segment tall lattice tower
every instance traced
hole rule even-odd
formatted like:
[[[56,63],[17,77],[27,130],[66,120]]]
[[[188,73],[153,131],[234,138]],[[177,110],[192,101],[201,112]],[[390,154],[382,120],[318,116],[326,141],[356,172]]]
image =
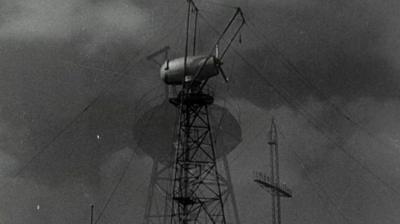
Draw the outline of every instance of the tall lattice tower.
[[[171,193],[168,197],[171,202],[170,224],[193,224],[203,223],[226,224],[224,202],[231,197],[236,215],[237,222],[239,222],[234,200],[232,187],[229,174],[224,177],[218,170],[215,143],[212,132],[209,108],[214,102],[213,94],[205,90],[210,78],[221,74],[226,82],[228,81],[222,68],[222,59],[239,33],[245,22],[241,9],[237,8],[233,16],[229,21],[208,54],[198,56],[196,46],[199,9],[192,0],[187,0],[188,4],[187,10],[185,52],[184,57],[167,60],[161,65],[160,72],[161,78],[167,85],[180,88],[177,94],[168,100],[178,109],[177,130],[177,136],[175,144],[175,155],[173,169]],[[192,55],[189,55],[189,44],[191,36],[193,40]],[[226,35],[232,35],[228,42],[224,42]],[[227,165],[226,160],[224,164],[227,171]],[[237,27],[233,30],[229,28]],[[194,19],[194,23],[190,19]]]
[[[227,186],[222,184],[220,175],[217,168],[216,156],[208,111],[208,106],[213,103],[213,97],[209,94],[201,92],[197,93],[188,92],[183,90],[177,98],[171,100],[179,109],[180,113],[179,120],[178,138],[175,161],[172,196],[172,212],[171,219],[172,223],[219,223],[224,224],[226,223],[224,211],[223,192],[227,192]]]
[[[278,137],[277,128],[274,119],[272,119],[269,134],[268,144],[270,145],[270,172],[269,176],[262,172],[255,172],[254,176],[254,181],[259,184],[262,188],[266,190],[271,194],[272,200],[272,224],[281,224],[281,197],[292,197],[292,193],[290,189],[284,184],[280,183],[279,165],[278,142]]]
[[[176,106],[164,101],[162,104],[156,106],[145,112],[140,120],[135,127],[138,129],[139,136],[138,137],[140,146],[153,160],[153,166],[147,192],[147,199],[145,209],[143,224],[166,224],[170,222],[171,206],[171,199],[172,175],[175,162],[174,154],[176,153],[177,139],[172,136],[172,133],[177,133],[178,128],[175,124],[178,118]],[[240,224],[237,206],[236,205],[234,191],[232,184],[227,157],[232,150],[234,150],[241,141],[241,130],[238,122],[233,115],[225,107],[214,104],[207,107],[213,135],[214,146],[217,150],[216,156],[218,165],[220,166],[219,172],[221,176],[221,185],[228,187],[228,191],[223,191],[224,206],[227,216],[227,220],[232,224]]]
[[[147,192],[147,198],[145,208],[143,224],[165,224],[170,223],[171,205],[171,201],[172,175],[175,161],[174,155],[176,152],[177,141],[176,134],[173,138],[173,133],[177,133],[177,128],[175,124],[178,118],[176,107],[168,102],[163,103],[147,110],[135,126],[138,130],[138,142],[143,151],[153,159],[153,165]],[[213,146],[217,149],[217,162],[220,166],[219,172],[221,176],[221,185],[227,186],[229,190],[223,192],[224,207],[230,224],[240,224],[237,206],[236,205],[227,157],[230,152],[236,148],[241,141],[241,130],[238,122],[233,115],[225,107],[214,104],[206,108],[208,109],[213,139],[217,143]]]

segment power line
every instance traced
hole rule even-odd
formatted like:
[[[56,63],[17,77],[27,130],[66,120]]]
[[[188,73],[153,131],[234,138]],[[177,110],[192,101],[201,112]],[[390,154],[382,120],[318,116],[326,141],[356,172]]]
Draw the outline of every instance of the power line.
[[[132,153],[132,154],[129,160],[122,173],[110,194],[102,209],[97,217],[95,223],[93,224],[97,224],[100,221],[103,216],[105,211],[110,203],[113,197],[117,191],[122,182],[125,177],[131,163],[135,157],[135,153]]]
[[[111,201],[125,177],[130,164],[135,156],[135,154],[132,154],[127,165],[121,175],[110,194],[105,203],[102,210],[96,220],[95,224],[97,224],[101,219],[105,213],[106,210],[111,202]],[[147,92],[141,97],[139,101],[143,101],[146,96],[150,93],[152,93],[155,89],[159,89],[160,84]],[[138,146],[141,142],[143,138],[144,133],[145,135],[144,130],[141,130],[139,139],[137,143]],[[150,121],[151,121],[153,116],[155,115],[156,111],[153,110],[150,115],[150,116],[146,122],[148,125]],[[137,187],[136,190],[140,188],[145,184],[143,183]],[[154,99],[149,99],[152,100]]]
[[[314,185],[314,186],[319,185],[320,187],[323,191],[322,193],[328,198],[330,202],[329,203],[334,206],[335,209],[341,214],[344,219],[345,217],[347,224],[349,220],[343,213],[343,212],[338,205],[334,202],[332,198],[330,198],[327,192],[322,185],[321,182],[317,182],[317,180],[315,183],[307,172],[305,172],[306,177],[307,181]],[[307,170],[306,166],[304,161],[305,161],[296,150],[291,150],[295,155],[296,159],[303,169],[305,171]],[[280,131],[280,135],[284,138],[286,139],[285,135]],[[321,200],[323,198],[325,198],[321,196]],[[365,183],[365,180],[364,181]],[[318,187],[317,188],[318,190]]]
[[[309,121],[310,124],[315,122],[315,124],[311,124],[318,130],[329,140],[339,149],[346,155],[351,159],[357,163],[361,168],[365,170],[373,177],[399,196],[400,196],[400,192],[395,188],[385,181],[374,172],[366,165],[360,161],[352,154],[348,152],[347,151],[342,145],[338,144],[337,140],[333,139],[325,133],[325,131],[318,126],[318,119],[314,118],[311,114],[304,109],[303,110],[304,112],[308,114],[308,116],[311,116],[315,121],[310,122],[310,118],[305,118]],[[263,76],[260,71],[257,70],[257,73],[261,76]],[[341,135],[335,129],[336,134],[339,136]],[[242,56],[241,56],[242,60],[247,60]],[[288,101],[288,99],[284,100],[291,104],[293,104]],[[276,91],[279,88],[272,88]],[[284,95],[282,94],[277,94],[282,97]],[[304,115],[307,117],[307,115],[303,113],[299,113]],[[248,62],[247,63],[248,65],[252,65]],[[237,50],[234,52],[238,54]],[[301,107],[300,105],[297,107]]]
[[[114,80],[110,81],[109,85],[105,86],[96,97],[92,100],[80,111],[75,115],[73,119],[69,122],[59,131],[53,136],[47,144],[46,144],[27,161],[20,167],[16,173],[12,178],[13,180],[17,177],[35,160],[40,157],[40,155],[47,151],[50,146],[61,136],[69,129],[94,105],[104,96],[110,92],[112,87],[120,82],[125,76],[129,71],[131,66],[141,61],[143,59],[140,57],[141,53],[139,53],[135,60],[127,65],[121,72],[114,72],[120,76],[114,77]],[[146,43],[143,46],[138,52],[142,52],[147,46],[147,45],[154,37],[147,39]],[[174,32],[168,32],[163,36],[159,39],[163,40],[170,36]],[[3,188],[11,183],[9,181],[0,187]],[[174,28],[175,29],[181,24],[177,24]],[[166,22],[172,21],[171,19]]]
[[[350,153],[341,145],[334,139],[327,134],[325,132],[318,124],[318,119],[314,118],[310,113],[303,109],[299,105],[297,106],[295,105],[294,107],[306,120],[309,123],[317,130],[328,140],[332,143],[339,149],[347,156],[352,160],[356,162],[359,166],[376,179],[383,185],[395,193],[400,197],[400,192],[395,188],[385,181],[374,172],[367,166],[356,158],[355,156]],[[290,100],[290,96],[286,95],[283,91],[273,84],[263,76],[261,72],[243,57],[240,53],[233,49],[234,52],[249,66],[255,71],[257,75],[261,78],[284,100],[292,106],[295,102]]]
[[[357,165],[363,169],[369,174],[376,179],[383,185],[387,188],[399,195],[399,193],[394,187],[389,184],[376,174],[366,165],[360,161],[353,155],[345,150],[343,146],[341,145],[334,139],[325,133],[325,132],[319,125],[318,119],[317,119],[307,111],[304,109],[297,103],[290,98],[292,98],[288,92],[279,88],[264,77],[262,73],[250,63],[241,55],[235,50],[234,50],[237,55],[249,66],[255,70],[256,72],[268,85],[271,88],[283,99],[290,105],[294,105],[294,109],[302,115],[306,120],[308,122],[322,134],[339,149],[347,156],[352,160],[356,162]],[[349,117],[346,119],[350,118],[350,122],[353,120]],[[217,32],[215,28],[212,29]],[[203,17],[204,21],[206,19]],[[213,26],[208,23],[208,25]],[[302,81],[305,82],[305,80]]]
[[[312,179],[307,172],[305,172],[305,176],[308,182],[312,184],[312,186],[320,199],[321,200],[323,200],[323,198],[326,198],[330,204],[334,207],[341,216],[346,223],[351,223],[348,217],[343,214],[343,212],[333,200],[328,195],[327,191],[323,188],[321,183],[312,181]],[[291,150],[294,154],[296,159],[302,168],[302,169],[306,171],[306,167],[304,164],[302,159],[299,155],[295,150]],[[329,211],[329,215],[332,217],[331,213]],[[328,211],[330,210],[328,209],[327,209]],[[315,190],[318,189],[320,190]]]
[[[96,220],[95,224],[97,224],[101,219],[105,213],[106,210],[111,202],[111,201],[118,189],[126,175],[128,168],[134,157],[134,154],[133,154],[130,159],[128,163],[120,177],[114,187],[106,201],[104,205],[102,210]],[[150,121],[152,116],[153,116],[155,112],[154,110],[147,121],[148,122]],[[147,95],[147,93],[143,95],[140,100],[143,100],[145,95]],[[143,136],[144,132],[142,129],[141,135]],[[142,184],[136,189],[138,189],[144,185]],[[175,33],[173,32],[169,32],[169,33],[167,36],[171,33]],[[142,137],[138,140],[141,141]],[[178,24],[179,27],[182,24]],[[151,91],[147,92],[150,93]],[[154,89],[153,87],[152,91]]]
[[[328,203],[332,205],[347,223],[350,223],[348,217],[343,214],[343,212],[331,197],[329,197],[328,193],[325,189],[320,182],[315,181],[315,182],[311,179],[314,179],[306,172],[307,170],[304,160],[302,158],[296,150],[292,149],[291,151],[294,153],[296,161],[297,161],[301,168],[305,171],[304,173],[307,181],[312,184],[312,187],[317,194],[318,198],[323,202],[325,201],[324,198],[328,198]],[[281,130],[279,130],[280,135],[285,139],[286,139],[285,135],[283,134]],[[328,214],[332,219],[333,217],[331,213],[327,207]]]
[[[270,84],[274,85],[270,82],[269,81],[269,86],[282,98],[290,105],[294,106],[293,110],[294,109],[298,111],[303,117],[305,117],[307,122],[308,122],[322,134],[331,142],[333,142],[335,146],[341,150],[347,156],[358,164],[361,168],[365,170],[373,177],[383,184],[385,187],[399,195],[399,193],[395,188],[385,181],[371,170],[368,166],[359,161],[355,156],[347,152],[347,150],[334,139],[328,135],[326,133],[319,125],[318,119],[316,118],[307,111],[304,109],[302,109],[300,104],[297,103],[297,106],[295,102],[291,102],[290,98],[291,98],[289,93],[288,92],[270,85]],[[341,135],[336,131],[338,130],[335,130],[337,135]],[[296,109],[296,107],[297,107],[300,108],[300,109]],[[240,58],[244,59],[244,56]],[[219,32],[217,31],[214,29],[215,32]],[[237,50],[236,53],[238,53]]]
[[[108,207],[111,202],[111,201],[118,189],[125,176],[131,162],[135,156],[135,154],[133,154],[130,159],[128,163],[120,177],[109,196],[100,213],[96,220],[95,224],[100,221],[101,218],[104,217],[105,211]],[[157,89],[160,85],[153,88],[147,92],[143,94],[143,95],[139,100],[139,104],[142,102],[147,95]],[[144,186],[145,182],[143,182],[136,188],[135,192],[136,191],[142,187]],[[144,134],[144,130],[143,129],[140,133],[141,136],[138,143],[139,144]],[[151,119],[151,117],[153,117],[155,112],[153,111],[150,117],[147,121],[147,124]],[[138,115],[140,112],[138,106],[136,109]],[[128,200],[127,204],[129,204],[132,198]]]
[[[388,144],[375,134],[363,126],[352,118],[338,106],[336,104],[332,103],[328,96],[317,86],[310,81],[290,60],[289,58],[284,55],[284,53],[271,43],[269,47],[272,53],[273,53],[277,56],[282,58],[284,63],[285,67],[294,72],[301,81],[309,90],[313,90],[317,92],[329,105],[332,108],[354,126],[365,132],[366,134],[374,139],[378,142],[384,145],[393,149],[394,147]],[[262,36],[267,39],[266,35],[260,31],[250,19],[248,22],[253,28],[253,32]]]
[[[393,192],[400,196],[400,192],[395,188],[385,181],[371,170],[371,169],[360,161],[353,155],[346,150],[342,145],[338,144],[338,142],[327,134],[325,132],[319,125],[320,121],[311,114],[303,108],[302,108],[300,104],[294,100],[289,99],[294,97],[289,96],[291,95],[285,90],[279,87],[270,81],[253,65],[242,55],[232,46],[234,53],[240,57],[242,61],[255,71],[258,76],[264,81],[265,81],[268,86],[279,96],[290,105],[305,118],[308,123],[309,123],[324,136],[328,140],[331,142],[347,156],[354,161],[363,169],[387,188]],[[207,21],[207,19],[202,16],[202,17],[206,22],[215,32],[219,32]]]
[[[326,209],[328,211],[328,215],[333,219],[334,219],[334,216],[326,205],[326,202],[323,195],[322,194],[319,190],[315,183],[311,180],[310,176],[305,172],[306,178],[307,181],[313,185],[311,186],[317,194],[317,196],[322,203],[326,206]],[[295,150],[292,150],[296,157],[296,160],[304,171],[306,171],[306,168],[305,164],[301,158]],[[279,134],[285,139],[286,139],[285,135],[283,134],[281,130],[279,130]],[[327,193],[325,192],[326,197],[329,197]],[[328,203],[332,203],[330,201],[334,201],[331,199]],[[347,224],[348,222],[347,217],[346,220]],[[339,206],[335,206],[336,209]],[[340,211],[339,211],[340,213],[342,212]]]

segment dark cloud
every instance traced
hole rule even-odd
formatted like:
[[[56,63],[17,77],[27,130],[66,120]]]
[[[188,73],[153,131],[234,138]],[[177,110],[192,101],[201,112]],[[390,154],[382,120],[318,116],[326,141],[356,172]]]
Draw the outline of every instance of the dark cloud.
[[[397,1],[356,1],[245,1],[238,1],[213,1],[227,5],[242,5],[250,24],[254,23],[264,36],[255,36],[254,29],[247,27],[242,31],[242,43],[234,42],[234,48],[260,70],[262,77],[230,50],[224,61],[224,68],[232,80],[227,87],[218,76],[212,83],[217,87],[217,103],[227,107],[241,125],[243,141],[229,156],[233,178],[243,223],[250,223],[268,219],[269,198],[252,182],[251,171],[266,168],[265,134],[271,116],[275,115],[283,136],[281,141],[282,179],[295,191],[295,198],[283,201],[284,221],[331,223],[345,222],[352,223],[398,223],[398,195],[385,185],[398,189],[398,150],[399,146],[398,85],[399,56]],[[0,34],[0,147],[0,184],[7,183],[1,192],[3,202],[0,206],[1,221],[5,223],[61,223],[86,222],[90,203],[96,203],[96,212],[100,211],[130,157],[135,155],[128,173],[106,211],[103,222],[140,220],[143,216],[146,189],[152,161],[140,148],[133,134],[133,126],[144,113],[162,103],[164,87],[158,77],[158,67],[140,58],[166,45],[172,46],[172,57],[183,55],[185,1],[97,1],[46,1],[1,1]],[[232,14],[232,9],[203,0],[197,3],[204,9],[205,18],[220,31]],[[207,53],[217,35],[201,18],[199,52]],[[300,78],[269,48],[272,43],[300,70],[304,77]],[[54,141],[51,140],[98,95],[102,96]],[[278,97],[275,90],[266,84],[265,77],[281,90],[289,93],[289,103]],[[381,180],[374,177],[341,150],[338,145],[371,169]],[[16,178],[16,173],[31,157],[44,149],[44,153],[36,159]],[[352,119],[379,138],[384,144],[344,118],[342,113],[350,115]],[[317,120],[318,130],[305,121],[304,117]],[[111,85],[122,74],[123,79]],[[298,152],[301,162],[295,155],[293,151]],[[102,95],[105,88],[111,90]],[[312,83],[307,85],[302,78]]]

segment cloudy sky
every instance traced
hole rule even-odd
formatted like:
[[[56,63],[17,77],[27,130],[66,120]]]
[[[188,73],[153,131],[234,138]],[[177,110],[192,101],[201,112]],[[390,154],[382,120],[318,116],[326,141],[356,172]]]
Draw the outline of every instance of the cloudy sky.
[[[241,33],[241,43],[236,40],[224,60],[224,68],[231,81],[227,86],[218,76],[211,83],[216,89],[216,103],[226,107],[241,126],[242,142],[228,155],[242,223],[267,223],[270,219],[270,196],[252,181],[253,170],[268,171],[267,134],[271,116],[276,118],[280,135],[281,178],[294,192],[294,198],[282,200],[283,223],[311,223],[399,223],[400,189],[400,100],[400,56],[399,2],[392,0],[335,0],[196,0],[202,15],[200,21],[199,52],[207,52],[217,36],[213,29],[221,30],[233,13],[232,6],[241,6],[248,21]],[[142,223],[148,183],[153,160],[140,145],[142,133],[135,125],[149,111],[165,101],[164,86],[159,77],[158,66],[144,59],[147,55],[167,45],[171,46],[171,57],[182,56],[184,47],[184,25],[186,0],[0,0],[0,196],[0,223],[89,223],[90,204],[94,204],[98,223]]]

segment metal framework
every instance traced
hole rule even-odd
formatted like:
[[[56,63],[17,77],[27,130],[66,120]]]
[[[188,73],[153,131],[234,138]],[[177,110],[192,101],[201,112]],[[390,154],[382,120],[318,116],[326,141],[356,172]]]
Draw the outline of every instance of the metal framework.
[[[269,140],[268,144],[270,145],[270,176],[266,176],[263,172],[254,172],[254,181],[259,184],[262,188],[267,190],[271,194],[272,198],[272,224],[281,224],[281,197],[292,197],[292,191],[284,184],[280,183],[279,168],[278,142],[278,137],[277,130],[274,119],[272,119],[271,126],[269,134]]]
[[[163,175],[170,166],[158,170],[158,161],[154,161],[152,176],[149,189],[145,215],[145,223],[152,223],[153,218],[161,217],[158,223],[165,223],[165,216],[170,216],[170,224],[188,224],[203,223],[226,224],[224,202],[231,199],[234,216],[237,224],[240,223],[236,204],[227,160],[225,156],[223,158],[225,177],[218,172],[216,155],[210,122],[208,107],[215,99],[209,94],[204,94],[203,89],[207,83],[208,79],[199,81],[197,77],[202,71],[209,59],[214,58],[211,52],[208,58],[196,72],[192,81],[185,81],[188,75],[187,60],[189,53],[190,31],[193,30],[193,55],[196,55],[197,28],[199,11],[193,0],[187,0],[188,5],[186,23],[186,34],[182,88],[176,98],[171,98],[170,102],[178,108],[179,113],[175,157],[173,161],[173,173],[170,177],[172,184],[170,193],[159,185]],[[217,47],[238,16],[243,20],[236,30],[219,58],[221,60],[245,23],[242,11],[238,8],[214,46]],[[157,210],[153,215],[153,206],[155,187],[161,188],[165,195],[164,211]],[[228,81],[219,63],[218,69],[226,81]],[[166,214],[166,210],[170,201],[170,213]],[[194,24],[191,24],[192,13],[194,13]],[[155,55],[150,55],[148,59],[152,59]]]
[[[147,192],[147,199],[145,207],[143,224],[166,224],[171,222],[172,206],[172,186],[174,183],[172,176],[175,162],[174,153],[158,157],[153,157],[153,162],[150,179]],[[225,153],[221,152],[216,154],[218,162],[216,162],[222,166],[220,166],[218,178],[221,186],[221,196],[227,218],[232,224],[240,224],[239,216],[232,184],[231,176],[229,170],[229,164]],[[221,123],[225,116],[225,111],[213,110],[207,103],[207,110],[209,117],[209,122],[205,114],[205,107],[201,108],[198,115],[192,115],[192,119],[202,119],[199,123],[203,126],[202,133],[208,130],[208,123],[213,131],[213,142],[216,146],[216,138],[219,138],[221,129],[217,128],[223,123]],[[170,151],[169,146],[175,154],[178,147],[178,141],[172,142],[164,147],[166,147],[165,151]],[[198,223],[212,223],[211,221],[203,218],[202,220],[198,220]],[[177,98],[171,100],[179,109],[180,106]],[[206,149],[209,154],[213,154],[209,147],[200,145],[201,147]],[[203,100],[208,100],[208,102],[213,99],[204,95],[196,95],[199,96],[203,96]],[[209,175],[214,175],[207,179],[214,179],[215,173],[211,171]],[[175,136],[178,132],[178,127],[174,127]],[[218,141],[223,145],[224,139],[223,137]],[[212,121],[216,122],[213,127],[210,124]],[[208,143],[210,140],[205,139],[203,143]],[[204,137],[210,138],[211,136],[205,135]],[[202,157],[197,157],[194,159],[198,159]],[[202,99],[197,97],[197,100]],[[193,116],[199,116],[196,118]],[[217,121],[215,118],[217,116]],[[218,150],[223,150],[222,148]]]
[[[172,178],[171,175],[173,167],[173,163],[167,164],[155,159],[153,163],[152,172],[148,188],[144,219],[144,224],[166,224],[170,222],[171,206],[171,183]],[[240,224],[239,216],[231,178],[229,170],[229,164],[226,155],[219,159],[223,166],[223,175],[221,172],[219,178],[222,188],[225,189],[222,193],[222,197],[225,211],[230,210],[233,216],[230,223]],[[172,163],[173,159],[171,159]]]
[[[172,163],[164,163],[156,159],[153,161],[152,172],[148,189],[147,196],[144,219],[144,224],[164,224],[168,223],[169,219],[170,202],[170,192],[171,172],[173,165]]]
[[[228,185],[221,181],[221,177],[217,169],[216,157],[208,110],[208,105],[213,104],[213,98],[211,95],[202,93],[192,93],[181,91],[177,98],[171,99],[171,102],[179,108],[180,112],[178,134],[178,141],[175,158],[172,194],[172,206],[171,223],[175,224],[204,223],[226,223],[224,210],[223,195],[229,191]]]

